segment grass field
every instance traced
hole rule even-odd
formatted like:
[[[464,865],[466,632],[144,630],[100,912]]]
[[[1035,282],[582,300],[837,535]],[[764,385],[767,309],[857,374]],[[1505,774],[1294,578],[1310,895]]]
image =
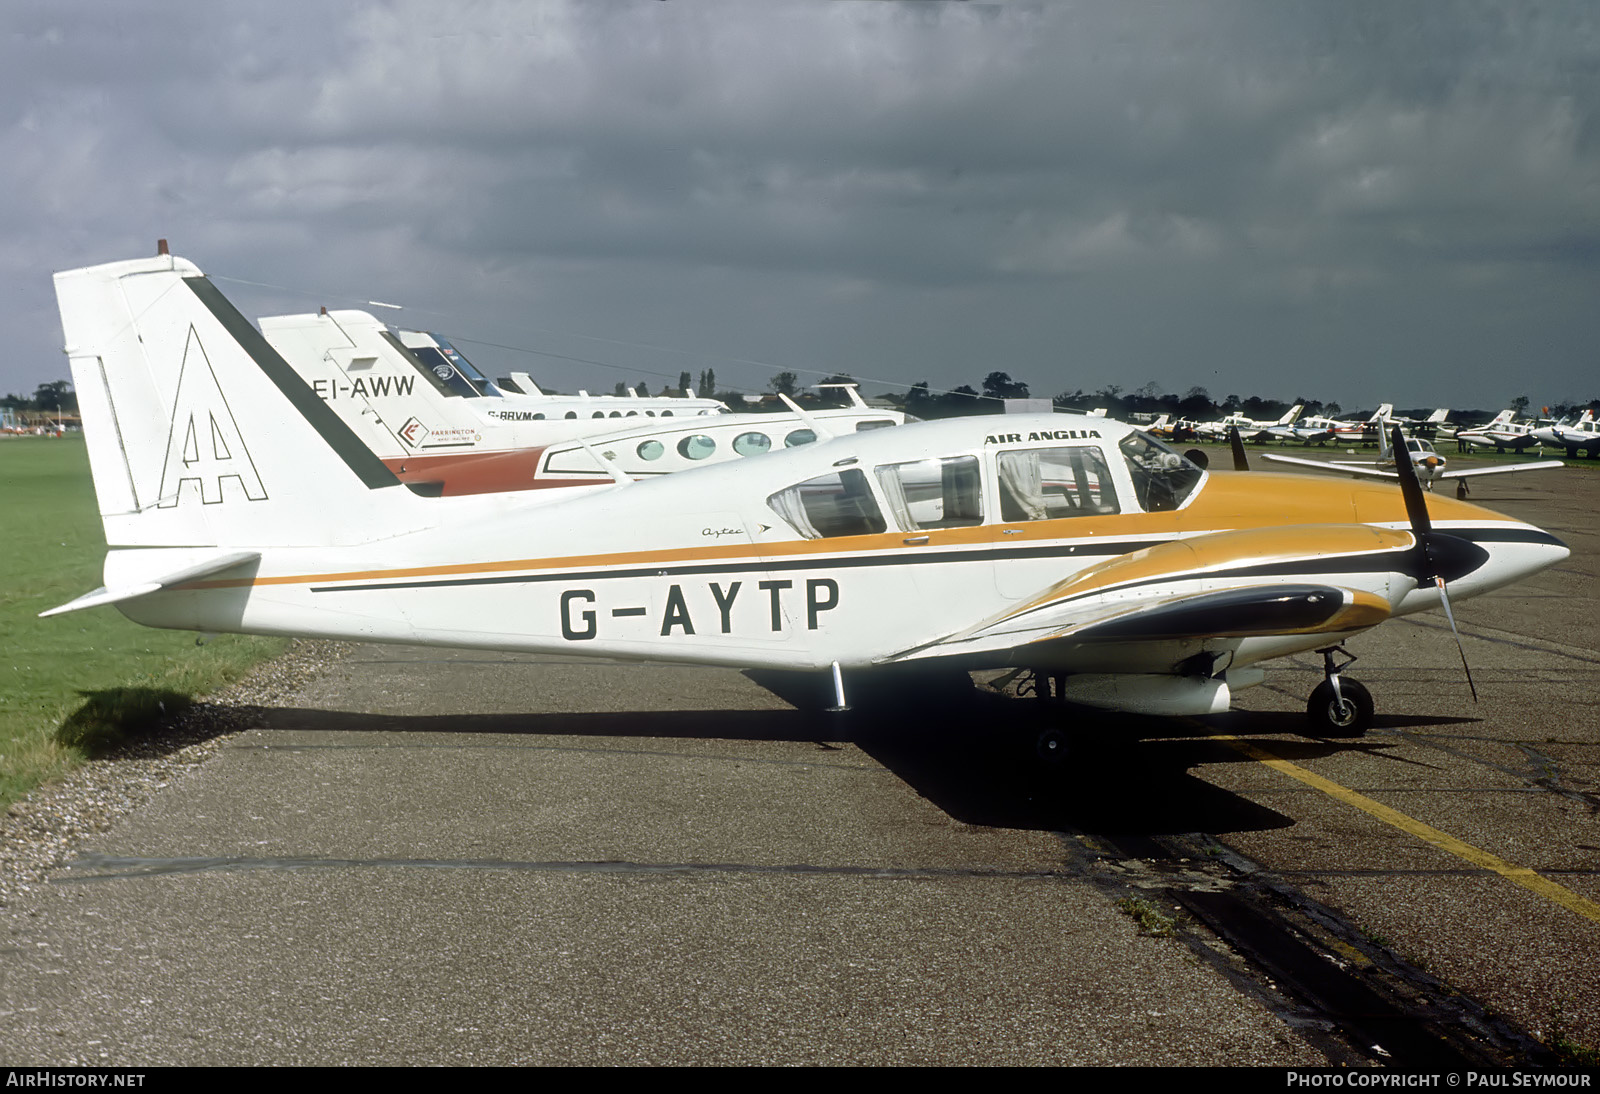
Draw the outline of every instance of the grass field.
[[[102,607],[42,620],[36,614],[100,586],[105,544],[81,434],[60,438],[19,437],[0,441],[0,694],[0,808],[127,735],[149,731],[164,705],[168,710],[240,677],[252,665],[283,650],[283,640],[221,635],[198,647],[193,633],[146,629],[125,619],[114,607]]]

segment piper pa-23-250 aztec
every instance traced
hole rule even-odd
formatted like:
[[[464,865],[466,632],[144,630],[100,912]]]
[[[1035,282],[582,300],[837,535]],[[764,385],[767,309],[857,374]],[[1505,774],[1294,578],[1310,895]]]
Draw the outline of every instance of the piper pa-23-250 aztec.
[[[1308,704],[1316,733],[1354,735],[1371,719],[1371,697],[1334,662],[1341,643],[1391,617],[1439,607],[1520,580],[1568,557],[1566,545],[1540,529],[1458,500],[1424,497],[1413,475],[1394,486],[1322,477],[1209,472],[1122,422],[1067,414],[950,419],[869,432],[659,478],[559,490],[429,497],[402,484],[189,261],[165,255],[57,273],[54,279],[108,544],[104,586],[44,615],[114,603],[130,619],[151,626],[831,672],[838,699],[853,673],[906,664],[1033,669],[1048,696],[1110,709],[1182,716],[1226,711],[1233,691],[1262,682],[1261,661],[1320,648],[1327,673]]]

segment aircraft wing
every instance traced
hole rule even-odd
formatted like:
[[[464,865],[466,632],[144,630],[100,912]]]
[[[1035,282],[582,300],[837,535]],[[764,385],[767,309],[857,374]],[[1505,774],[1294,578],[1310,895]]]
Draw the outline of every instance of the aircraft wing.
[[[1565,462],[1557,460],[1550,460],[1527,463],[1442,472],[1438,477],[1442,479],[1456,479],[1476,477],[1495,474],[1565,467]]]
[[[1267,453],[1261,457],[1266,460],[1308,467],[1325,472],[1340,472],[1358,476],[1366,476],[1393,480],[1398,478],[1398,473],[1360,464],[1353,464],[1323,461]]]
[[[1006,664],[1053,662],[1057,656],[1103,643],[1150,643],[1143,656],[1156,663],[1143,671],[1170,671],[1205,645],[1211,649],[1230,648],[1244,638],[1288,634],[1347,633],[1376,625],[1390,615],[1393,605],[1371,588],[1375,554],[1390,556],[1378,569],[1404,568],[1403,556],[1416,542],[1410,534],[1355,526],[1336,526],[1320,551],[1304,529],[1261,529],[1215,534],[1166,543],[1112,559],[1053,586],[972,627],[902,651],[884,660],[895,661],[942,657],[998,658]]]

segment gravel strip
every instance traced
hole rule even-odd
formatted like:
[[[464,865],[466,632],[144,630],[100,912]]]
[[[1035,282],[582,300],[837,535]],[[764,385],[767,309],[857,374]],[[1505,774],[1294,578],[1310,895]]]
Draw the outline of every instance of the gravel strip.
[[[111,829],[119,819],[138,808],[220,750],[231,736],[258,724],[260,708],[279,704],[356,646],[350,643],[298,640],[281,656],[256,667],[243,680],[201,700],[148,735],[77,769],[60,780],[38,788],[0,817],[0,908],[8,907],[23,893],[44,882],[49,874],[76,856],[87,839]]]

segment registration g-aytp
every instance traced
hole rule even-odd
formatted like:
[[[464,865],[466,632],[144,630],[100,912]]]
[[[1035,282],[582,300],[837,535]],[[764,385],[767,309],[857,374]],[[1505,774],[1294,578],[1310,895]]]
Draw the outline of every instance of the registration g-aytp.
[[[1180,715],[1226,711],[1232,692],[1263,680],[1262,661],[1339,644],[1395,615],[1424,611],[1516,581],[1566,558],[1568,549],[1545,531],[1470,504],[1379,484],[1315,477],[1211,472],[1118,421],[1072,415],[971,417],[867,433],[657,479],[553,491],[431,497],[400,482],[190,262],[165,255],[58,273],[55,282],[108,544],[103,587],[54,611],[110,604],[147,626],[829,671],[847,684],[854,673],[915,662],[1032,669],[1064,699],[1110,709]],[[1327,655],[1328,676],[1309,705],[1318,732],[1360,731],[1372,703]]]

